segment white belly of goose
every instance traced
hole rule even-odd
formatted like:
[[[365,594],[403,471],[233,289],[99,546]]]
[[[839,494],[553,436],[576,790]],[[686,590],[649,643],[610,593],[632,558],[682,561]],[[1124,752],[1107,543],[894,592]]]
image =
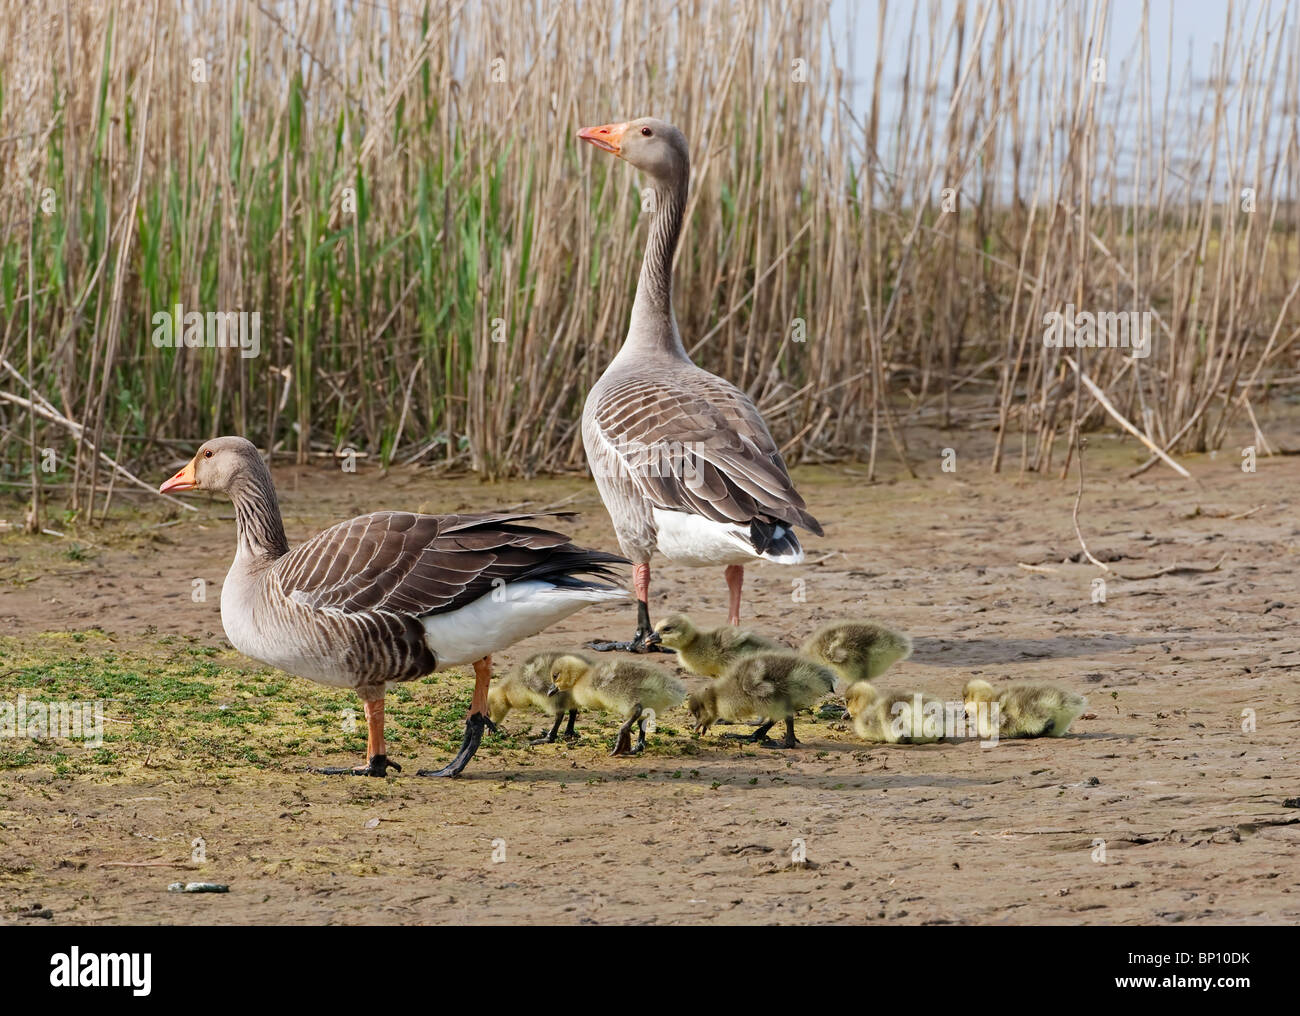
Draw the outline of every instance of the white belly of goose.
[[[454,612],[426,616],[422,620],[426,633],[425,640],[437,658],[439,668],[471,663],[535,634],[592,603],[621,600],[627,595],[622,589],[570,588],[535,579],[505,584]]]
[[[749,527],[731,523],[716,522],[694,514],[654,508],[653,512],[657,533],[657,549],[670,560],[690,566],[700,567],[716,565],[744,564],[759,558],[783,564],[800,564],[804,558],[802,550],[794,554],[757,554],[749,538]],[[784,530],[778,530],[777,537],[784,535]]]
[[[459,609],[422,618],[426,642],[436,658],[438,669],[470,664],[532,635],[594,603],[625,599],[626,593],[618,588],[568,588],[545,581],[531,580],[506,584]],[[229,641],[240,652],[271,665],[322,684],[352,688],[358,680],[326,630],[328,610],[314,610],[291,597],[280,612],[258,608],[259,598],[253,597],[251,609],[241,593],[241,580],[232,572],[222,590],[222,621]]]

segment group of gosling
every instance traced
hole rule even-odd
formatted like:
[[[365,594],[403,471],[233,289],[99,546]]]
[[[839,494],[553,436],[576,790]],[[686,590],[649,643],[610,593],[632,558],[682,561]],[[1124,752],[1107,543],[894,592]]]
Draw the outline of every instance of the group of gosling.
[[[832,693],[843,697],[857,735],[868,742],[927,743],[942,739],[922,733],[921,717],[912,713],[937,700],[916,692],[879,692],[871,682],[913,651],[909,636],[873,622],[840,621],[823,626],[796,652],[780,643],[747,630],[724,626],[706,632],[681,614],[661,619],[649,641],[675,652],[684,670],[713,680],[688,698],[684,682],[664,669],[636,658],[600,661],[577,651],[547,651],[531,655],[489,693],[490,719],[499,724],[512,708],[533,708],[554,719],[548,734],[532,743],[554,743],[567,713],[566,738],[572,738],[578,709],[607,712],[624,718],[611,755],[637,754],[645,748],[649,718],[686,702],[693,733],[705,734],[714,723],[758,718],[762,722],[744,739],[769,745],[768,730],[784,720],[783,747],[796,747],[793,716]],[[1051,685],[1013,684],[999,692],[983,680],[971,680],[962,691],[966,711],[974,715],[980,704],[997,704],[998,737],[1062,736],[1088,705],[1083,697]],[[631,742],[634,725],[639,733],[635,745]]]

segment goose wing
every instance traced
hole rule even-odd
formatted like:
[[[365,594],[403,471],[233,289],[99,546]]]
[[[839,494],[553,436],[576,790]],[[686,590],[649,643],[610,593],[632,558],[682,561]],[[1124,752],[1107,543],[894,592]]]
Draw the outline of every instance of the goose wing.
[[[695,514],[716,522],[744,524],[775,521],[802,526],[821,536],[822,529],[794,488],[785,464],[757,408],[745,394],[725,380],[693,366],[689,371],[630,376],[612,381],[599,396],[591,416],[602,439],[640,492],[656,507]]]
[[[570,518],[574,516],[506,513],[440,516],[398,512],[381,512],[355,518],[329,528],[276,561],[274,577],[285,596],[314,609],[353,612],[382,611],[418,617],[456,610],[504,584],[531,579],[578,585],[578,575],[612,578],[610,566],[627,562],[616,555],[574,546],[564,534],[526,524],[546,517]]]

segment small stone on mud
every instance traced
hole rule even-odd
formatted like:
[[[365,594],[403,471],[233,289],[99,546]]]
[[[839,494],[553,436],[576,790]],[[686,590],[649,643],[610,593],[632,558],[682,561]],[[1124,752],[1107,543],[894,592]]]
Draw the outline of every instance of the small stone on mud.
[[[201,882],[194,882],[186,883],[176,882],[168,885],[167,892],[182,893],[229,893],[229,885]]]

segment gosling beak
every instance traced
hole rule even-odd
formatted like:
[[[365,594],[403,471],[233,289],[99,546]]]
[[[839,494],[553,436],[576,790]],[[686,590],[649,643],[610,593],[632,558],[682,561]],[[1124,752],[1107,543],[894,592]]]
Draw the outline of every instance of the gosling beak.
[[[662,641],[661,634],[657,631],[651,631],[646,637],[645,641],[647,645],[660,645]]]
[[[191,460],[188,464],[160,486],[159,493],[171,493],[196,489],[198,485],[195,473],[195,460]]]
[[[841,720],[847,721],[852,719],[852,715],[847,709],[842,713]]]
[[[553,683],[549,689],[547,693],[548,697],[552,697],[558,694],[560,690],[557,685]]]
[[[615,123],[598,126],[583,128],[577,134],[578,138],[589,142],[595,146],[616,155],[621,155],[621,145],[622,139],[628,127],[628,123]]]

